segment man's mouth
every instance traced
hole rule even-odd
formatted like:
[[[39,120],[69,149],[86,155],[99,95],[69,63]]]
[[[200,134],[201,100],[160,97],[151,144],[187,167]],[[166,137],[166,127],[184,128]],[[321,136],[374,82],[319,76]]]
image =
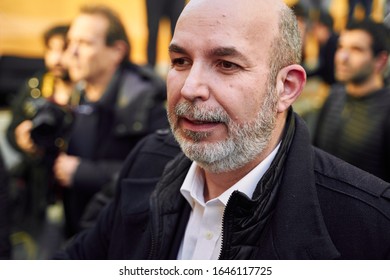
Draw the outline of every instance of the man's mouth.
[[[213,120],[202,120],[194,119],[187,117],[180,117],[179,119],[179,123],[182,127],[184,129],[192,131],[196,131],[203,132],[211,130],[220,125],[223,124],[222,122]]]

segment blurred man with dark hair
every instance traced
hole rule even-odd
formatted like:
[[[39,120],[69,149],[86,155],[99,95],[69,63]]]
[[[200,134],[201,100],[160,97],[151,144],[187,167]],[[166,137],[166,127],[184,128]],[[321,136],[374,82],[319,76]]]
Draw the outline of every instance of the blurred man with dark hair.
[[[80,230],[79,220],[92,196],[106,186],[110,186],[127,154],[141,138],[159,128],[167,127],[165,104],[166,94],[165,83],[152,72],[129,61],[131,47],[124,26],[116,12],[108,7],[100,5],[84,6],[77,17],[73,20],[68,33],[67,61],[71,78],[84,85],[79,105],[75,111],[74,121],[67,150],[59,155],[54,165],[54,175],[64,190],[64,206],[68,237]]]
[[[53,163],[59,149],[64,148],[63,143],[64,131],[51,141],[43,143],[36,138],[37,129],[42,123],[42,116],[47,114],[49,108],[61,113],[67,111],[67,107],[76,106],[79,99],[79,94],[69,77],[68,70],[64,62],[64,55],[67,44],[66,38],[69,26],[61,24],[49,28],[43,35],[44,49],[44,60],[46,68],[45,72],[41,72],[28,79],[14,100],[11,107],[12,119],[7,130],[7,139],[11,146],[21,154],[21,160],[10,172],[12,191],[12,210],[13,230],[26,232],[38,245],[37,258],[48,258],[47,252],[58,248],[58,241],[42,240],[46,225],[52,225],[57,228],[48,217],[48,213],[62,203],[60,191],[53,177],[52,171]],[[62,235],[62,229],[57,229],[55,234]],[[63,127],[59,124],[54,124],[60,131]],[[43,133],[40,138],[46,138],[47,134]]]
[[[44,73],[39,73],[35,76],[30,78],[15,100],[12,106],[12,114],[13,118],[7,132],[8,139],[10,143],[15,149],[24,153],[33,154],[37,152],[38,148],[29,135],[32,125],[31,119],[35,116],[36,112],[34,104],[37,100],[42,98],[49,99],[59,104],[63,105],[68,103],[74,88],[72,83],[69,78],[68,70],[64,64],[63,56],[66,48],[66,36],[69,26],[65,25],[58,25],[47,30],[43,36],[45,48],[44,55],[44,60],[47,71]]]
[[[335,55],[335,76],[339,84],[332,87],[330,94],[321,111],[314,135],[314,144],[320,148],[344,160],[385,180],[390,182],[390,89],[385,87],[384,74],[388,61],[390,49],[389,42],[389,32],[383,24],[367,19],[363,21],[353,21],[348,24],[345,30],[341,32],[337,51]]]

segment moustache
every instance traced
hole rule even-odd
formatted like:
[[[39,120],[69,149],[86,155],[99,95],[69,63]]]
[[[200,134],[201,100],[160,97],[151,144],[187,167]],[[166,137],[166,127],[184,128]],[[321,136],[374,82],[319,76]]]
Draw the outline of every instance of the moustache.
[[[200,106],[186,102],[176,104],[175,109],[175,113],[177,117],[183,117],[188,119],[193,120],[204,122],[217,122],[224,123],[228,124],[231,120],[228,114],[221,108],[200,107]]]

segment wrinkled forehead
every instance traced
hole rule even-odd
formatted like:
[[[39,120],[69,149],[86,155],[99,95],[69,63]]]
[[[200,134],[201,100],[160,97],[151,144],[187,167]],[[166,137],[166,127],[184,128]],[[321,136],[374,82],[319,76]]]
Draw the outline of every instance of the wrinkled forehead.
[[[268,22],[272,21],[278,13],[282,6],[285,6],[284,2],[280,0],[208,0],[191,0],[185,7],[182,13],[181,17],[199,13],[204,15],[209,14],[212,16],[225,15],[231,17],[236,14],[237,18],[235,19],[244,18],[249,19],[253,18],[262,19]]]
[[[200,35],[199,40],[210,37],[221,36],[225,36],[225,39],[234,41],[238,39],[246,41],[246,43],[261,44],[265,44],[270,43],[279,32],[278,25],[281,5],[278,0],[269,1],[265,0],[195,0],[191,0],[182,13],[176,25],[175,35],[179,33],[191,32],[195,34]]]

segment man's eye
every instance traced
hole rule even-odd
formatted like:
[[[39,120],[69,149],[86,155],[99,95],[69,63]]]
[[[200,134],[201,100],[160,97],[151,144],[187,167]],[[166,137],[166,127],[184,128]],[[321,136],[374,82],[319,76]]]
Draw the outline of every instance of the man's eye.
[[[239,68],[240,67],[236,64],[228,61],[222,61],[219,63],[219,67],[220,67],[224,70],[235,70]]]
[[[172,66],[183,66],[187,64],[188,64],[184,58],[175,58],[174,60],[173,58],[171,62]]]

